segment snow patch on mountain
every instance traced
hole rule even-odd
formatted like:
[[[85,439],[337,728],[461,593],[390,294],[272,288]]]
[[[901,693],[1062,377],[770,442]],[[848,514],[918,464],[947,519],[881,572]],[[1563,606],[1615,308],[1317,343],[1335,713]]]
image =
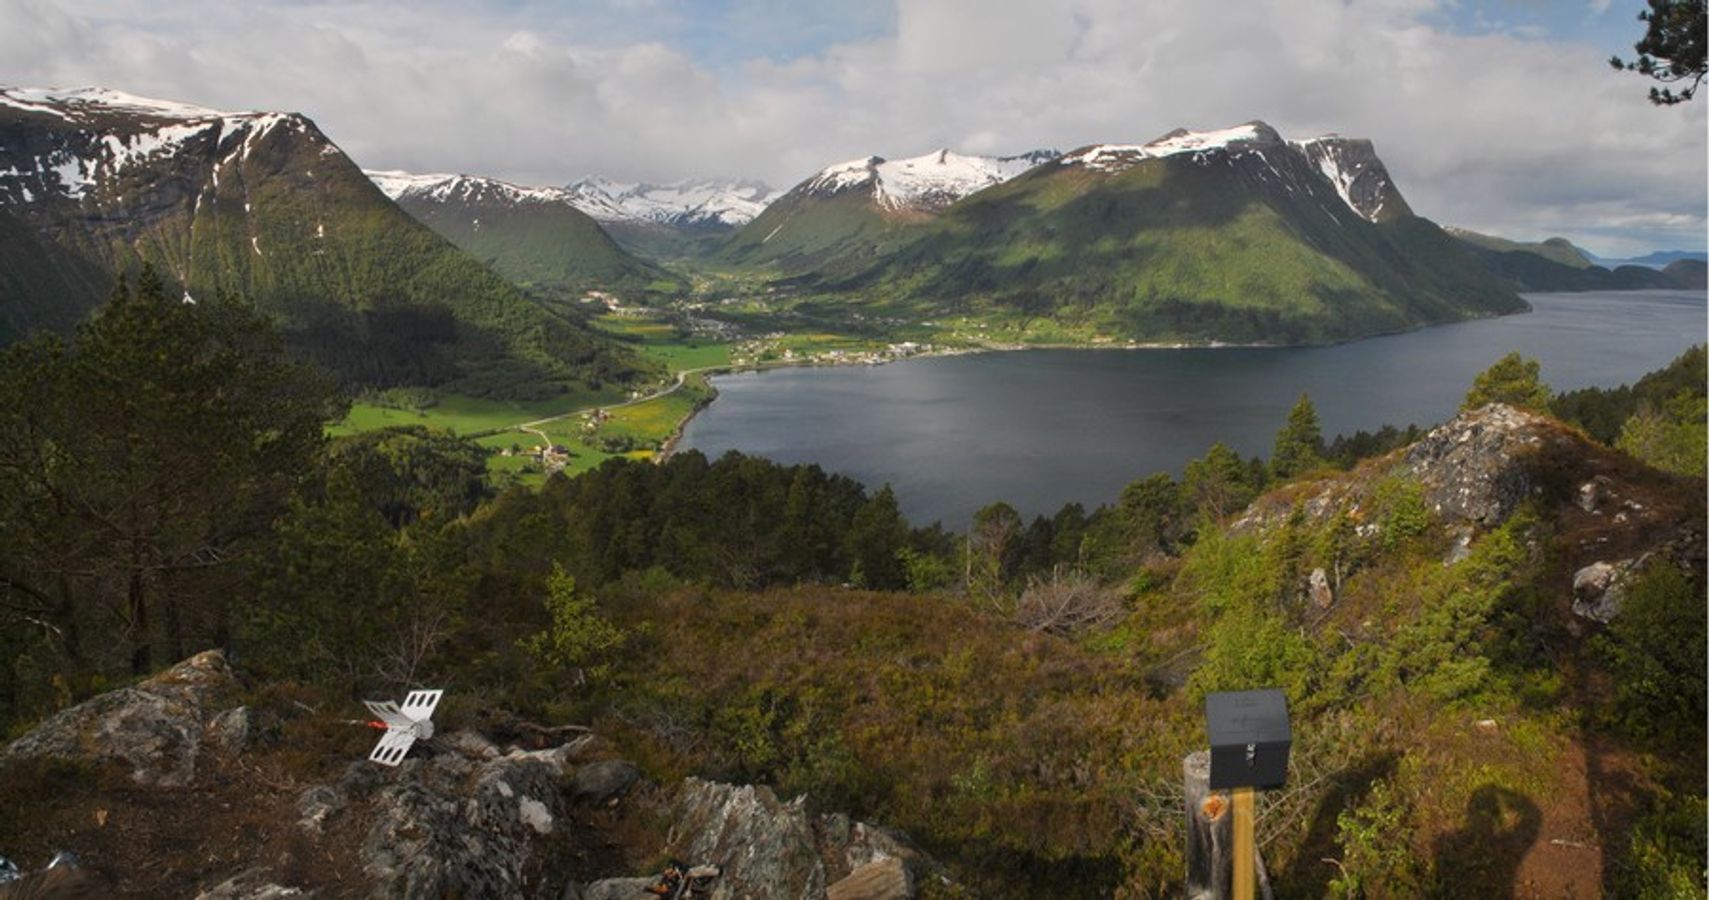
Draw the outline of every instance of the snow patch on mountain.
[[[420,174],[397,170],[364,170],[364,174],[394,201],[406,199],[423,199],[438,203],[459,202],[470,205],[487,204],[549,204],[558,203],[574,206],[570,192],[561,188],[547,187],[541,188],[524,186],[485,177],[457,174]]]
[[[1344,138],[1333,134],[1289,143],[1300,151],[1334,187],[1347,206],[1369,221],[1377,221],[1393,191],[1386,172],[1367,141]]]
[[[684,226],[720,226],[737,227],[751,221],[779,194],[771,188],[760,182],[710,179],[684,180],[663,184],[617,182],[597,177],[589,177],[565,186],[572,204],[599,221],[649,223]]]
[[[312,127],[298,114],[261,112],[228,113],[176,101],[151,99],[109,89],[0,88],[0,117],[9,110],[53,116],[65,124],[55,124],[52,144],[0,148],[0,202],[12,196],[28,203],[49,195],[79,201],[118,175],[138,165],[171,158],[198,141],[224,154],[212,167],[210,175],[217,189],[218,168],[247,156],[262,138],[278,127],[308,132]]]
[[[1104,144],[1087,147],[1063,156],[1060,161],[1064,165],[1080,165],[1089,170],[1111,173],[1122,171],[1144,160],[1186,154],[1196,154],[1219,150],[1228,150],[1241,146],[1273,143],[1278,139],[1274,131],[1261,122],[1251,122],[1236,127],[1200,132],[1178,129],[1146,144]]]
[[[183,102],[142,97],[117,90],[91,87],[70,89],[5,87],[0,89],[0,105],[50,114],[66,120],[74,120],[82,114],[121,112],[156,118],[185,120],[232,117],[256,114],[224,112]]]
[[[990,157],[959,154],[944,148],[921,156],[897,160],[873,156],[826,167],[797,189],[811,194],[832,195],[851,190],[869,189],[875,201],[883,208],[891,210],[937,210],[980,190],[1002,183],[1043,162],[1056,158],[1055,151],[1038,151],[1010,157]]]
[[[1082,148],[1062,157],[1059,163],[1107,174],[1119,173],[1148,160],[1187,155],[1199,163],[1211,158],[1212,153],[1223,153],[1231,157],[1255,156],[1266,166],[1256,176],[1267,179],[1279,179],[1286,189],[1294,192],[1296,180],[1284,175],[1277,165],[1283,154],[1297,153],[1330,184],[1347,207],[1368,221],[1376,221],[1395,194],[1386,172],[1367,140],[1345,138],[1332,134],[1303,140],[1285,141],[1269,126],[1261,122],[1251,122],[1231,128],[1203,131],[1176,130],[1146,144],[1103,144]]]

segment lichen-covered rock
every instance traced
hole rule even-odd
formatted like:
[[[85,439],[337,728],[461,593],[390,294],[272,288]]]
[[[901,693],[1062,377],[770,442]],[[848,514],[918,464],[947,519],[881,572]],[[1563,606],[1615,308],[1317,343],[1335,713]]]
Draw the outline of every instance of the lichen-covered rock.
[[[515,753],[494,759],[474,760],[456,753],[442,753],[431,758],[411,758],[392,772],[370,801],[374,820],[360,851],[365,873],[373,878],[375,896],[410,898],[546,896],[547,886],[524,883],[525,868],[538,849],[537,841],[556,832],[564,810],[558,784],[564,769],[544,754]]]
[[[263,716],[253,708],[246,706],[239,706],[216,713],[204,729],[204,742],[213,749],[223,753],[234,755],[243,753],[274,738],[277,727],[275,723],[266,723]]]
[[[681,836],[671,854],[693,864],[711,863],[724,867],[712,893],[713,900],[782,898],[816,900],[827,896],[828,886],[873,863],[892,859],[906,870],[910,886],[925,878],[943,879],[942,870],[899,833],[852,820],[841,814],[818,816],[811,811],[805,796],[784,803],[767,787],[719,784],[691,778],[681,784],[673,809],[676,834]]]
[[[783,803],[767,786],[732,786],[688,778],[677,800],[675,826],[687,841],[676,855],[693,864],[709,863],[723,866],[723,874],[714,890],[714,898],[748,897],[756,900],[823,897],[827,882],[825,863],[821,860],[805,796]]]
[[[223,654],[218,650],[201,653],[133,687],[111,691],[56,714],[0,752],[0,761],[30,757],[51,757],[99,763],[118,763],[130,769],[133,779],[140,784],[171,787],[187,785],[195,778],[197,760],[204,748],[206,730],[221,696],[235,688],[236,682]]]
[[[1504,522],[1533,491],[1536,483],[1531,461],[1536,452],[1550,444],[1570,440],[1546,417],[1503,404],[1491,404],[1462,414],[1431,432],[1408,449],[1403,459],[1403,473],[1423,485],[1425,503],[1439,518],[1491,528]]]

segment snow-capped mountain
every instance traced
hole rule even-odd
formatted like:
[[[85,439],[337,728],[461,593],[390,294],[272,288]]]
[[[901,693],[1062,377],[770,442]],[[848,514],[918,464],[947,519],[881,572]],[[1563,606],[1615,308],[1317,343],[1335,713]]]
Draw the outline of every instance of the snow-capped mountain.
[[[209,156],[208,179],[197,199],[217,188],[220,171],[239,164],[275,130],[314,138],[328,154],[340,153],[305,117],[290,112],[225,112],[179,102],[152,99],[101,88],[70,89],[0,88],[0,112],[21,126],[40,125],[40,129],[17,127],[0,146],[0,202],[28,203],[48,199],[103,203],[120,187],[125,174],[190,151]]]
[[[1413,215],[1368,141],[1331,136],[1289,142],[1262,121],[1209,131],[1176,130],[1148,143],[1090,145],[1033,166],[1024,173],[943,152],[896,163],[872,159],[830,167],[789,192],[725,244],[724,260],[783,274],[889,316],[991,315],[1055,320],[1059,325],[1138,340],[1237,341],[1304,343],[1342,339],[1524,309],[1524,302],[1430,221]]]
[[[574,206],[570,193],[564,189],[551,187],[528,187],[481,176],[436,173],[426,174],[411,173],[400,170],[364,170],[364,174],[392,200],[401,201],[406,198],[443,202],[457,201],[468,203],[491,202],[526,203],[559,203]]]
[[[1037,165],[1057,158],[1059,154],[1052,150],[1039,150],[1015,156],[991,157],[959,154],[944,148],[921,156],[897,160],[873,156],[826,167],[794,189],[806,195],[830,196],[853,191],[866,191],[880,208],[893,211],[936,212],[971,194],[1008,180]]]
[[[1006,157],[973,156],[942,149],[920,156],[895,160],[874,156],[829,166],[796,185],[726,241],[719,252],[722,257],[735,264],[764,264],[791,271],[808,271],[835,257],[869,259],[895,248],[902,237],[893,226],[931,219],[961,200],[1059,158],[1056,150],[1042,150]]]
[[[637,258],[616,244],[602,226],[579,207],[574,190],[555,187],[528,187],[479,176],[371,170],[364,172],[377,187],[414,217],[516,282],[578,293],[585,288],[622,289],[673,282],[673,276]]]
[[[651,223],[691,228],[701,227],[728,228],[740,227],[753,219],[777,196],[777,192],[765,184],[754,181],[709,179],[685,180],[662,184],[616,182],[596,177],[589,177],[565,186],[571,202],[584,212],[603,222]]]
[[[580,326],[548,314],[506,281],[391,203],[310,119],[294,112],[229,112],[99,88],[55,89],[0,87],[0,336],[1,342],[38,328],[68,328],[107,295],[117,275],[147,263],[192,298],[224,292],[245,297],[276,316],[299,350],[357,384],[443,384],[468,376],[516,371],[518,380],[575,377],[586,360],[607,361],[608,351]]]
[[[1271,172],[1281,178],[1277,165],[1285,154],[1299,154],[1333,186],[1346,206],[1373,223],[1385,215],[1409,214],[1369,140],[1345,138],[1334,134],[1287,142],[1268,124],[1254,121],[1230,128],[1205,131],[1176,130],[1145,144],[1101,144],[1081,148],[1063,156],[1058,163],[1107,174],[1121,173],[1147,160],[1180,157],[1203,163],[1216,159],[1236,161],[1248,156],[1263,161]]]

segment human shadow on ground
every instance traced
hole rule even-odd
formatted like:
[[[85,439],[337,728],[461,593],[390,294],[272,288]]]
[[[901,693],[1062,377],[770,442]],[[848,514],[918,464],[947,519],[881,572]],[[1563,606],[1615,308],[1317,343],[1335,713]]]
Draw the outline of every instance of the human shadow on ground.
[[[1461,828],[1437,838],[1434,847],[1434,868],[1438,885],[1445,895],[1490,898],[1514,896],[1517,871],[1522,860],[1539,835],[1542,816],[1538,806],[1523,794],[1497,785],[1487,784],[1475,790],[1467,803],[1467,821]]]

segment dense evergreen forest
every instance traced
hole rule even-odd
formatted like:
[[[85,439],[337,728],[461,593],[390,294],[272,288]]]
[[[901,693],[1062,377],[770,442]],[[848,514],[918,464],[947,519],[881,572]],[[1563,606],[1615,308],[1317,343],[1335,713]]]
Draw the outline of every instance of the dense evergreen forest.
[[[1635,576],[1625,615],[1590,632],[1549,612],[1573,527],[1563,515],[1588,463],[1568,458],[1512,516],[1472,536],[1439,525],[1414,485],[1384,467],[1424,432],[1412,425],[1325,440],[1307,396],[1289,412],[1267,461],[1214,445],[1181,472],[1139,477],[1112,504],[1027,520],[996,498],[961,533],[907,524],[892,494],[812,467],[686,452],[657,465],[615,459],[580,477],[495,492],[485,479],[484,448],[419,426],[328,439],[345,405],[333,381],[291,358],[268,320],[236,300],[179,303],[147,277],[121,290],[70,338],[40,337],[6,349],[0,373],[0,726],[15,734],[54,710],[210,646],[227,647],[253,678],[331,703],[427,682],[453,688],[448,716],[500,709],[547,723],[590,723],[654,776],[698,774],[774,784],[909,830],[967,885],[989,896],[1162,896],[1180,887],[1179,757],[1200,742],[1197,704],[1206,691],[1275,684],[1288,692],[1300,729],[1293,789],[1266,800],[1264,844],[1278,882],[1295,895],[1395,896],[1510,889],[1522,851],[1478,829],[1485,804],[1503,821],[1542,815],[1566,776],[1558,758],[1582,741],[1610,750],[1631,786],[1609,828],[1603,883],[1622,895],[1669,896],[1702,889],[1705,607],[1701,574],[1650,561]],[[1497,362],[1470,387],[1468,410],[1496,401],[1555,415],[1550,433],[1591,455],[1599,470],[1671,520],[1702,523],[1706,359],[1701,346],[1633,386],[1553,395],[1517,354]],[[1470,719],[1502,722],[1499,735],[1476,747],[1463,733]],[[1312,571],[1327,571],[1328,605],[1313,595]]]

